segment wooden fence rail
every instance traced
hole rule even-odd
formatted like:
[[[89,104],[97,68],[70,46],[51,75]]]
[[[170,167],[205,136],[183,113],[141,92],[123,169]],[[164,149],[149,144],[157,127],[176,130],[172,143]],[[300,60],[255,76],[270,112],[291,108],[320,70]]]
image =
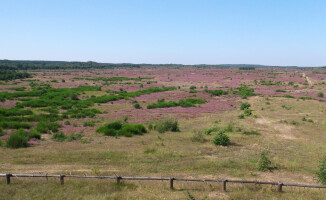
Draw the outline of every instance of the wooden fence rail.
[[[283,186],[292,187],[300,187],[313,188],[326,189],[326,186],[314,185],[295,184],[291,183],[273,182],[255,181],[241,180],[219,179],[195,179],[179,178],[171,177],[167,178],[159,177],[124,177],[119,175],[111,176],[98,176],[66,175],[62,174],[58,175],[48,174],[15,174],[8,173],[4,174],[0,174],[0,177],[6,177],[6,183],[10,185],[11,177],[22,177],[27,178],[25,177],[36,178],[47,178],[52,177],[59,178],[62,185],[64,184],[64,178],[84,178],[107,179],[116,179],[117,183],[120,183],[121,180],[137,180],[160,181],[169,181],[170,185],[170,189],[174,189],[174,181],[195,182],[213,182],[222,183],[222,187],[223,191],[227,191],[226,190],[227,183],[235,183],[248,184],[271,185],[278,185],[278,192],[282,192]]]

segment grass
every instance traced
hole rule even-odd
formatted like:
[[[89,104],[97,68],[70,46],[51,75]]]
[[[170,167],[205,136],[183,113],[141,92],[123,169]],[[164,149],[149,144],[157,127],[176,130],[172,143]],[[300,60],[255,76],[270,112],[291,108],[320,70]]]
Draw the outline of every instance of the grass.
[[[146,89],[146,82],[138,81],[143,84],[145,91],[126,92],[122,91],[106,93],[107,85],[100,91],[98,86],[67,90],[52,89],[44,84],[32,84],[34,89],[40,88],[39,92],[30,91],[30,86],[23,83],[11,87],[26,87],[26,91],[19,91],[12,94],[1,93],[2,97],[17,101],[20,106],[23,102],[36,103],[43,99],[52,100],[44,103],[45,107],[31,107],[19,106],[14,109],[0,109],[0,115],[4,116],[0,123],[4,128],[3,133],[12,133],[23,124],[28,124],[30,129],[28,137],[40,137],[40,146],[16,149],[6,148],[5,141],[0,149],[0,172],[66,174],[108,175],[170,177],[215,178],[243,179],[308,184],[318,184],[315,179],[320,159],[326,154],[324,134],[325,127],[325,103],[314,100],[305,101],[295,98],[270,97],[254,96],[251,83],[239,88],[229,88],[229,95],[216,97],[198,90],[196,96],[205,95],[223,101],[236,97],[238,103],[241,97],[246,97],[247,108],[240,110],[240,104],[234,104],[234,111],[204,113],[195,117],[179,118],[175,126],[175,120],[169,121],[165,134],[159,133],[157,126],[163,126],[153,117],[150,122],[144,122],[144,127],[151,123],[153,127],[140,137],[105,137],[101,134],[94,133],[100,125],[112,123],[115,119],[102,117],[101,113],[73,118],[73,114],[80,114],[87,109],[96,109],[103,113],[110,113],[124,109],[135,111],[131,102],[135,97],[153,92],[169,91],[158,89]],[[277,193],[277,187],[234,184],[228,184],[228,192],[222,192],[220,183],[189,183],[175,182],[175,191],[170,191],[168,182],[154,181],[122,181],[122,184],[116,184],[114,180],[87,180],[65,179],[65,185],[61,186],[58,179],[22,179],[12,178],[12,184],[8,186],[3,179],[0,183],[0,199],[186,199],[188,190],[194,198],[223,199],[326,199],[325,194],[317,189],[298,189],[284,186],[284,193]],[[270,149],[268,158],[275,168],[273,172],[267,171],[262,172],[257,169],[260,153],[266,148]],[[226,131],[232,145],[227,146],[213,145],[212,141],[219,130]],[[70,124],[75,124],[83,130],[83,134],[79,133],[59,135]],[[58,126],[55,134],[41,134],[36,130],[39,122],[44,133],[51,132],[52,123],[65,124],[65,120],[70,122],[62,127]],[[98,104],[93,102],[105,102],[118,95],[120,99],[130,99],[121,104]],[[246,117],[243,111],[249,109],[260,118]],[[64,77],[46,75],[47,80],[60,80]],[[56,134],[58,139],[63,138],[63,143],[50,140]],[[40,98],[40,92],[44,89],[51,92]],[[61,98],[67,101],[54,106],[48,104],[54,104]],[[110,127],[117,132],[122,130],[123,122],[119,128]],[[195,83],[187,83],[182,88],[188,88]],[[124,129],[128,131],[135,129],[132,125]],[[171,131],[171,127],[177,127],[178,132]],[[167,85],[179,87],[171,81]],[[67,85],[71,82],[70,78],[65,78]],[[16,124],[8,125],[9,119]],[[92,85],[94,80],[85,80]],[[78,73],[72,70],[64,73]],[[156,79],[159,84],[167,84]],[[137,99],[143,105],[147,103]],[[289,123],[280,123],[281,119]],[[240,114],[244,119],[237,119]],[[145,111],[145,107],[137,111]],[[267,99],[270,104],[265,106]]]

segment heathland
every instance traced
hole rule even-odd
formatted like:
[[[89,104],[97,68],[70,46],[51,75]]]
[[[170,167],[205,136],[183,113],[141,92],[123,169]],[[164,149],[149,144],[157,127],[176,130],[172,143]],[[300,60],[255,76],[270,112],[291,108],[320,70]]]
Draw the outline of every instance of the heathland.
[[[325,159],[326,147],[326,68],[306,68],[211,66],[146,66],[126,64],[119,66],[112,65],[104,66],[96,64],[88,68],[72,63],[62,68],[56,66],[58,62],[42,68],[42,64],[29,66],[24,63],[18,66],[8,61],[9,65],[0,71],[0,173],[69,174],[141,176],[150,177],[209,178],[221,178],[285,182],[307,184],[324,184],[323,175],[326,181],[326,164]],[[278,193],[276,186],[230,184],[226,193],[222,191],[220,183],[175,183],[175,190],[169,190],[168,182],[124,181],[117,185],[114,180],[87,180],[67,179],[64,186],[60,185],[58,179],[25,179],[13,177],[10,185],[5,184],[5,178],[0,179],[0,199],[191,199],[326,199],[325,190],[313,189],[302,189],[286,187],[282,193]]]

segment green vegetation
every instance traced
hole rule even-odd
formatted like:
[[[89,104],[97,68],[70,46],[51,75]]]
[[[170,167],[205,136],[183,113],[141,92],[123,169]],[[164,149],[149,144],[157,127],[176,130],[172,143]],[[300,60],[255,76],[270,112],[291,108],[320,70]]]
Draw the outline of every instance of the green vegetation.
[[[324,93],[320,92],[317,94],[317,97],[324,97]]]
[[[27,134],[29,134],[22,129],[19,129],[19,130],[11,134],[8,140],[7,141],[7,147],[10,148],[16,148],[27,147],[28,138]]]
[[[326,185],[326,158],[324,158],[320,160],[319,164],[319,168],[317,172],[316,173],[318,180],[318,181],[324,185]]]
[[[290,95],[285,95],[282,97],[289,98],[294,98],[294,96]]]
[[[164,100],[160,100],[156,103],[150,104],[147,106],[147,109],[162,108],[171,107],[175,107],[179,106],[184,107],[195,107],[197,103],[198,104],[202,104],[206,102],[205,100],[201,99],[192,98],[188,98],[185,100],[182,99],[177,102],[175,101],[171,101],[165,102]]]
[[[25,72],[19,72],[12,70],[0,70],[0,80],[9,81],[9,80],[22,79],[31,77],[31,75],[29,73]]]
[[[230,92],[227,91],[221,90],[207,90],[207,92],[211,94],[217,96],[226,95]]]
[[[62,132],[55,132],[57,133],[53,133],[52,137],[50,138],[55,141],[62,142],[66,140],[67,136],[64,136],[66,135]]]
[[[254,93],[254,89],[250,88],[246,85],[241,85],[240,87],[236,88],[237,89],[233,91],[233,94],[240,95],[242,96],[242,98],[250,97],[251,96],[255,96],[256,94]]]
[[[230,144],[230,140],[228,135],[226,135],[224,131],[220,131],[214,136],[213,141],[213,142],[215,145],[228,146]]]
[[[243,134],[248,135],[261,135],[261,133],[256,131],[244,131]]]
[[[146,128],[141,124],[125,124],[119,121],[116,121],[111,123],[100,127],[95,132],[102,133],[107,136],[122,136],[131,137],[134,135],[141,135],[147,132]]]
[[[267,150],[265,150],[260,153],[260,158],[257,164],[258,165],[257,167],[259,171],[263,171],[270,170],[271,168],[271,162],[269,158],[268,159],[269,151]]]
[[[178,125],[178,121],[175,119],[164,119],[166,120],[162,120],[155,123],[154,128],[156,130],[160,133],[169,132],[167,131],[175,132],[179,132],[180,130]]]
[[[240,105],[240,110],[245,110],[250,108],[252,106],[247,102],[242,102]]]
[[[41,133],[49,133],[54,132],[54,133],[58,132],[58,128],[61,126],[59,124],[55,122],[41,121],[37,124],[36,129],[37,131]]]

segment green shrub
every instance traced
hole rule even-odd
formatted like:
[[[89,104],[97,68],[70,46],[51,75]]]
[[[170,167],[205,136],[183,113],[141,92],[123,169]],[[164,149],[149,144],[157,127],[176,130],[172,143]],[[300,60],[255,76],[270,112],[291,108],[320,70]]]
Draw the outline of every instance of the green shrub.
[[[285,95],[282,97],[289,98],[294,98],[294,96],[290,95]]]
[[[0,141],[0,147],[4,146],[4,142],[1,138]]]
[[[212,132],[216,132],[221,129],[218,127],[209,127],[211,128],[206,128],[204,131],[205,134],[207,135],[211,135]]]
[[[260,135],[262,134],[256,131],[244,131],[243,134],[248,135]]]
[[[324,93],[320,92],[317,94],[317,97],[324,97]]]
[[[242,102],[240,105],[240,110],[245,110],[250,108],[252,106],[247,102]]]
[[[29,138],[41,139],[41,136],[40,131],[39,133],[36,129],[32,129],[31,131],[30,129],[29,135],[28,133]]]
[[[207,90],[205,91],[211,94],[216,96],[227,95],[228,93],[228,91],[220,90]]]
[[[0,136],[6,135],[5,134],[5,133],[1,127],[0,128]]]
[[[261,152],[259,161],[258,161],[257,165],[258,165],[257,167],[259,171],[263,171],[270,170],[271,168],[271,162],[269,158],[268,159],[269,151],[267,150],[263,150],[265,151]]]
[[[218,133],[214,136],[213,141],[213,142],[215,145],[228,146],[230,144],[230,140],[228,135],[227,135],[222,131]]]
[[[85,127],[89,126],[90,127],[94,127],[95,125],[95,121],[91,120],[89,121],[87,121],[83,123],[84,128]]]
[[[75,134],[76,133],[72,133],[64,139],[66,140],[64,141],[70,142],[74,140],[81,140],[84,135],[83,133],[79,133]]]
[[[50,131],[54,132],[58,132],[58,129],[60,126],[58,123],[54,122],[40,121],[37,125],[36,130],[41,133],[50,133]]]
[[[158,122],[157,121],[154,127],[154,129],[158,131],[160,133],[162,133],[170,131],[174,132],[178,132],[180,131],[178,125],[178,121],[175,119],[164,119],[166,120],[162,120]]]
[[[244,114],[241,114],[239,115],[238,116],[239,119],[244,119],[245,115],[244,117]]]
[[[56,132],[58,133],[54,133],[51,138],[51,139],[56,141],[61,142],[65,141],[67,137],[65,135],[63,132]]]
[[[281,89],[277,89],[276,92],[283,92],[283,93],[287,91]]]
[[[202,99],[188,98],[185,100],[182,99],[177,102],[175,101],[170,101],[166,102],[161,100],[158,100],[157,103],[149,104],[147,107],[147,109],[163,108],[174,107],[180,106],[183,107],[195,107],[197,103],[198,104],[202,104],[206,102],[206,101]]]
[[[135,103],[137,104],[134,104],[134,108],[137,109],[141,109],[142,108],[139,103]]]
[[[319,165],[319,169],[316,173],[318,180],[318,181],[324,185],[326,185],[326,158],[322,158],[324,159],[320,160]]]
[[[252,110],[248,109],[245,109],[244,111],[244,115],[247,116],[253,115],[252,114]]]
[[[22,129],[20,129],[16,132],[12,133],[7,141],[7,147],[12,148],[16,148],[27,147],[28,138],[27,134],[29,134]]]
[[[123,136],[130,137],[134,135],[142,135],[142,134],[147,132],[146,128],[141,124],[122,124],[122,122],[118,121],[107,124],[98,128],[95,132],[102,133],[107,136]]]

